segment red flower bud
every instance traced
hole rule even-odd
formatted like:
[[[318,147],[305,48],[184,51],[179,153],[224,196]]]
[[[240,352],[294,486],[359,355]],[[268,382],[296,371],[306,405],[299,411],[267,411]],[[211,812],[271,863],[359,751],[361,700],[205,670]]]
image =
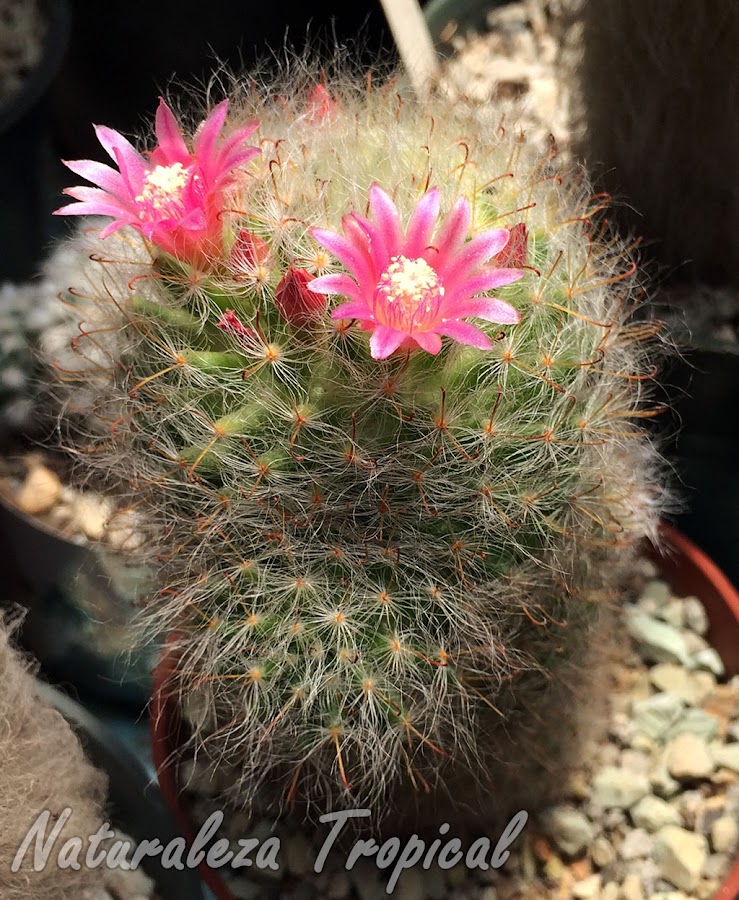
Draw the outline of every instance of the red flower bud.
[[[237,338],[240,342],[245,343],[250,339],[254,339],[257,336],[254,330],[244,325],[233,310],[227,309],[220,319],[216,322],[216,326],[225,332]]]
[[[238,234],[231,250],[230,259],[230,267],[236,276],[255,278],[261,275],[269,260],[270,248],[266,241],[247,229],[241,229]]]
[[[501,252],[494,259],[494,263],[496,267],[507,268],[519,268],[526,264],[527,254],[528,233],[525,223],[519,223],[509,229],[510,236],[508,242]]]
[[[326,311],[327,301],[325,296],[316,293],[308,288],[308,284],[316,277],[304,269],[290,267],[280,282],[275,292],[275,302],[280,315],[283,319],[293,325],[302,326],[313,320],[319,319]]]

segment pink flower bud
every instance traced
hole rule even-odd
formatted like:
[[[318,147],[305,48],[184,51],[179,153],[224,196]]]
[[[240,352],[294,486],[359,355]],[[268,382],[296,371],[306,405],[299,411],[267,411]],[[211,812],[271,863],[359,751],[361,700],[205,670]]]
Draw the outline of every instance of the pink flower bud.
[[[508,242],[501,252],[492,261],[494,265],[503,268],[519,268],[526,264],[527,255],[528,232],[525,223],[518,223],[509,229],[510,234]]]
[[[256,336],[256,332],[252,329],[243,325],[235,312],[228,308],[216,323],[216,326],[239,340],[241,343],[245,343],[251,339],[253,340]]]
[[[306,107],[306,114],[308,121],[314,124],[320,123],[325,120],[332,121],[337,103],[323,84],[317,84],[311,91],[308,97]]]
[[[301,326],[319,318],[325,313],[327,301],[324,296],[313,291],[308,287],[308,283],[314,280],[314,276],[310,273],[303,269],[290,267],[280,282],[275,292],[275,302],[280,315],[284,320],[294,325]]]

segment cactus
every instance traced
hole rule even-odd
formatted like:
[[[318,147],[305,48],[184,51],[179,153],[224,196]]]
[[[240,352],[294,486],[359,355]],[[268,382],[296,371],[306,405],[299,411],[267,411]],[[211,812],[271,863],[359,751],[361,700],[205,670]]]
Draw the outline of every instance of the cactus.
[[[69,165],[101,188],[73,188],[67,212],[112,215],[105,232],[76,239],[89,260],[83,292],[90,303],[75,346],[82,364],[65,378],[96,398],[79,456],[83,472],[116,480],[145,515],[149,558],[156,564],[161,588],[143,611],[147,628],[171,633],[178,664],[174,683],[198,744],[229,774],[232,794],[248,805],[265,785],[283,802],[300,797],[318,803],[376,803],[403,781],[423,795],[457,762],[472,771],[519,725],[535,753],[546,755],[547,734],[538,734],[541,705],[577,671],[617,568],[642,535],[653,535],[660,501],[658,457],[641,426],[652,413],[644,391],[653,373],[649,350],[656,326],[631,318],[638,294],[628,249],[601,227],[602,198],[592,197],[583,172],[565,173],[496,119],[438,99],[412,103],[387,85],[322,82],[317,90],[297,77],[285,92],[246,84],[212,112],[190,142],[164,102],[157,116],[158,146],[142,157],[119,134],[98,130],[102,142],[123,173],[89,162]]]

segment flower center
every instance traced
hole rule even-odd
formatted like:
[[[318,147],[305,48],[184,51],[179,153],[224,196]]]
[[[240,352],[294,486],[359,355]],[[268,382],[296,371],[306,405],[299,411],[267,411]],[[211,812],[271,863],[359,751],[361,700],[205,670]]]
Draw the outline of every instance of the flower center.
[[[409,333],[428,330],[434,326],[438,320],[444,293],[444,288],[435,270],[423,258],[409,259],[403,256],[394,256],[385,272],[382,274],[375,290],[375,316],[379,323]]]
[[[182,195],[191,175],[192,167],[185,168],[182,163],[177,162],[169,166],[157,166],[147,173],[141,193],[135,199],[142,207],[140,215],[143,220],[153,216],[175,218],[181,216],[184,211],[184,207]]]

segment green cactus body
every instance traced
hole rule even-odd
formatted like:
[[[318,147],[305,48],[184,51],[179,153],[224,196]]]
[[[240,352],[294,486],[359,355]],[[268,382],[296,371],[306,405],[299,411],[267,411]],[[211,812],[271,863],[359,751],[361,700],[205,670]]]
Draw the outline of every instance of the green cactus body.
[[[624,248],[597,232],[598,206],[581,174],[565,176],[514,133],[438,99],[415,106],[385,87],[362,91],[340,84],[330,88],[336,103],[319,122],[305,114],[305,94],[274,100],[241,93],[239,116],[259,118],[262,156],[242,169],[224,214],[226,249],[209,267],[185,265],[158,251],[130,228],[100,243],[88,233],[87,293],[95,296],[77,350],[89,360],[80,379],[95,396],[99,430],[81,455],[84,466],[120,478],[145,514],[163,590],[147,605],[147,626],[175,633],[179,689],[199,741],[232,766],[245,803],[259,784],[280,782],[282,796],[343,797],[353,804],[374,801],[400,779],[422,792],[450,760],[479,760],[495,728],[533,715],[547,685],[572,669],[598,615],[596,596],[636,539],[653,532],[657,507],[655,455],[640,426],[644,385],[653,372],[644,357],[652,326],[630,322],[635,290]],[[446,339],[439,355],[401,349],[384,360],[371,358],[366,331],[326,313],[294,326],[280,316],[274,294],[290,265],[318,275],[343,269],[312,237],[311,227],[340,230],[342,215],[367,212],[368,190],[377,182],[393,197],[404,224],[430,184],[441,187],[443,214],[463,195],[473,207],[472,231],[526,223],[528,242],[525,277],[494,292],[522,314],[519,325],[485,325],[494,347],[486,351]],[[247,228],[269,248],[255,268],[235,266],[231,244]],[[216,326],[230,309],[244,330]]]

